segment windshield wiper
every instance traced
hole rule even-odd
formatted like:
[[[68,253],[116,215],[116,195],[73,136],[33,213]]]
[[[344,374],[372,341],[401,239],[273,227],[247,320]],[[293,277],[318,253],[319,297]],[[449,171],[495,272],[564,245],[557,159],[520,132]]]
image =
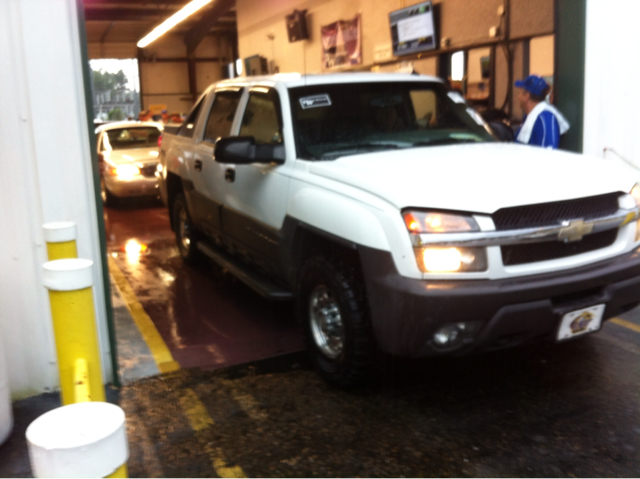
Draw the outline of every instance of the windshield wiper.
[[[475,139],[466,138],[462,139],[463,138],[439,138],[441,139],[426,140],[415,142],[411,145],[414,147],[419,146],[428,146],[441,145],[463,143],[475,143],[479,141]]]

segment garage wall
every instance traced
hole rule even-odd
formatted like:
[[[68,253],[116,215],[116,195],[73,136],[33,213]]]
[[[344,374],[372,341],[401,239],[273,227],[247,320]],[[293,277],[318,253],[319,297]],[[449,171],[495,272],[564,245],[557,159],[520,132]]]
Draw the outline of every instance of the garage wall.
[[[150,105],[161,104],[165,104],[170,113],[176,112],[183,113],[188,112],[192,103],[189,93],[189,83],[187,66],[186,61],[178,62],[157,62],[152,61],[139,63],[142,96],[141,101],[141,108],[145,110],[149,109]]]
[[[374,50],[391,45],[387,13],[421,2],[408,0],[354,0],[347,2],[340,0],[237,0],[237,18],[240,58],[259,54],[275,62],[281,72],[322,72],[320,35],[320,26],[342,19],[350,19],[358,13],[362,14],[363,67],[369,68],[377,63],[387,63],[391,61],[402,61],[402,58],[391,58],[378,62],[374,61]],[[439,10],[440,24],[439,39],[447,38],[450,42],[448,50],[453,50],[480,43],[490,43],[496,41],[489,36],[489,28],[501,25],[502,18],[498,14],[498,7],[503,5],[503,0],[434,0],[434,7]],[[553,0],[511,0],[512,21],[511,32],[512,37],[540,35],[553,32]],[[286,29],[285,16],[295,10],[308,9],[307,17],[310,40],[289,44]],[[425,57],[433,55],[426,52]]]
[[[490,40],[489,31],[492,26],[498,26],[501,18],[498,14],[498,7],[503,4],[502,0],[443,0],[435,1],[433,5],[439,5],[441,24],[441,38],[450,38],[450,48],[464,47],[471,44]]]
[[[57,389],[59,383],[48,296],[42,280],[42,265],[48,259],[41,225],[55,221],[75,221],[78,226],[78,256],[93,260],[94,295],[103,369],[107,380],[112,380],[101,257],[89,139],[77,19],[76,0],[5,0],[0,2],[0,70],[6,74],[0,76],[0,222],[0,335],[9,368],[10,389],[14,399]]]
[[[640,182],[640,137],[637,133],[640,129],[640,98],[636,92],[637,86],[640,82],[640,64],[629,46],[637,43],[637,20],[640,16],[640,2],[630,2],[626,0],[611,0],[607,2],[596,0],[587,0],[584,120],[583,152],[608,159],[613,162],[626,161],[634,166],[636,176]]]
[[[135,43],[87,43],[89,59],[127,59],[136,58],[137,54],[137,48]]]
[[[554,0],[510,0],[511,15],[510,34],[513,39],[548,34],[554,32],[554,18],[553,14],[554,8]]]
[[[301,1],[297,0],[237,0],[237,17],[240,58],[259,54],[275,62],[281,72],[322,72],[320,26],[339,20],[348,20],[360,12],[362,16],[362,39],[363,67],[374,66],[374,50],[391,45],[388,12],[418,3],[414,1],[384,0],[354,0],[347,2],[340,0]],[[453,48],[488,39],[489,28],[498,24],[497,8],[503,0],[443,0],[433,5],[440,5],[441,17],[440,38],[449,38]],[[310,40],[293,43],[288,42],[285,19],[294,9],[300,10],[307,9],[307,18]],[[268,35],[273,35],[274,39],[270,40]]]
[[[141,97],[142,109],[148,109],[150,105],[165,104],[170,113],[186,114],[193,105],[193,96],[190,91],[187,52],[182,36],[166,34],[141,51],[139,58],[142,98]],[[221,79],[223,66],[233,61],[233,40],[229,35],[221,34],[205,36],[194,52],[195,60],[196,97],[201,93],[212,83]]]
[[[551,76],[554,72],[554,35],[548,35],[535,38],[530,41],[530,65],[529,69],[531,74],[535,74],[541,76]]]

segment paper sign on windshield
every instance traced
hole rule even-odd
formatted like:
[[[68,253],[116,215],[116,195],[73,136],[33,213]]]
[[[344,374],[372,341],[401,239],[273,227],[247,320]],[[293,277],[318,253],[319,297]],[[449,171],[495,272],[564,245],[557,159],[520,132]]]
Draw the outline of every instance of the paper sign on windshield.
[[[329,95],[325,94],[320,94],[322,95],[317,95],[305,97],[299,99],[300,104],[303,109],[315,108],[319,107],[330,106],[331,102]]]

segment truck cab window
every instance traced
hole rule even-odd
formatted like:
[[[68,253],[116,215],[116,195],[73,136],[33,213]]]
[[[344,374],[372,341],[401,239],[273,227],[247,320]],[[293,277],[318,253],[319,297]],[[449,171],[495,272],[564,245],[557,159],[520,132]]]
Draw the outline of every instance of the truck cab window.
[[[433,91],[423,90],[415,90],[410,91],[410,95],[416,121],[418,126],[424,128],[431,126],[435,126],[437,123],[437,101],[435,93]]]
[[[187,119],[182,125],[178,133],[179,136],[189,137],[193,137],[197,119],[202,108],[204,102],[205,96],[203,96],[198,103],[194,107],[189,114]]]
[[[243,91],[239,90],[237,91],[224,91],[216,93],[216,95],[205,127],[204,140],[213,143],[219,138],[229,136],[237,107]]]
[[[268,93],[253,91],[250,95],[247,106],[245,110],[239,135],[242,136],[253,136],[258,144],[282,144],[282,128],[278,96],[275,90],[268,90]]]

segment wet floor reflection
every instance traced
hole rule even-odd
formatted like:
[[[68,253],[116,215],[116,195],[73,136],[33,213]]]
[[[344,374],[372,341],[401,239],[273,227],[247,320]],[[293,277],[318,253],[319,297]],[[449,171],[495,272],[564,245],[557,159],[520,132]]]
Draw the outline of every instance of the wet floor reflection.
[[[170,226],[166,208],[155,203],[135,207],[105,208],[105,217],[108,251],[127,278],[146,312],[150,316],[175,358],[182,367],[216,368],[303,350],[303,341],[294,317],[292,303],[268,302],[213,263],[205,259],[194,267],[185,266],[179,256]]]

